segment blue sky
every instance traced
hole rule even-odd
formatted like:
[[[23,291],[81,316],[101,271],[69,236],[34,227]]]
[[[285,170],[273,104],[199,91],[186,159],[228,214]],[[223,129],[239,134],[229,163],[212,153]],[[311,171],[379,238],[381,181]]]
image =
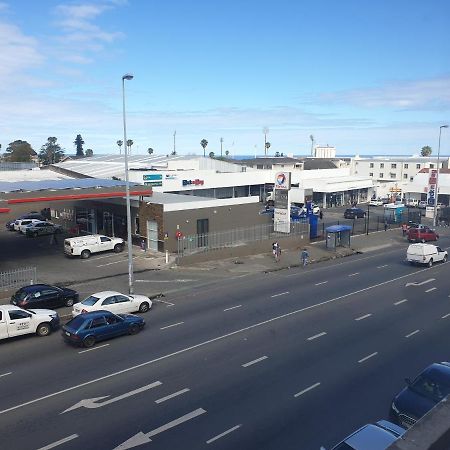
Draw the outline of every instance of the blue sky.
[[[18,139],[27,140],[37,152],[49,136],[55,136],[67,153],[74,153],[73,141],[79,133],[95,154],[119,152],[115,141],[123,138],[121,76],[129,71],[135,78],[126,84],[128,138],[134,141],[132,154],[145,153],[150,146],[159,155],[173,151],[173,134],[176,129],[176,151],[181,154],[202,154],[201,139],[208,139],[207,153],[220,154],[220,137],[231,154],[264,154],[264,126],[269,129],[270,152],[309,154],[312,134],[317,144],[335,146],[339,155],[400,154],[407,155],[418,154],[424,145],[430,145],[436,154],[440,125],[450,122],[450,3],[446,0],[315,0],[227,0],[97,0],[93,1],[17,0],[0,0],[0,140],[3,152],[8,143]],[[443,129],[441,152],[450,155],[450,130]]]

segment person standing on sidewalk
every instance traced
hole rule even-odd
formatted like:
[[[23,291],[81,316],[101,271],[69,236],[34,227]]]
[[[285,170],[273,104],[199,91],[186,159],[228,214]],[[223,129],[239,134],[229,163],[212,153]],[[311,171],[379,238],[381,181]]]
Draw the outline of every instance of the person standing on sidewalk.
[[[309,258],[309,254],[306,248],[306,246],[301,253],[300,259],[301,259],[302,266],[305,267],[308,263]]]
[[[405,237],[407,233],[407,230],[408,228],[406,223],[403,223],[402,226],[402,233],[403,237]]]

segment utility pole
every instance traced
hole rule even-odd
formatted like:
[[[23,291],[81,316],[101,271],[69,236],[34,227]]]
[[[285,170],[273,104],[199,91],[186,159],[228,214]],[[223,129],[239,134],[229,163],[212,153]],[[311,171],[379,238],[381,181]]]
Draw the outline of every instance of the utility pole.
[[[223,141],[224,141],[222,136],[220,139],[220,155],[222,158],[223,154],[222,156]]]
[[[264,153],[266,157],[267,155],[267,135],[269,132],[268,126],[263,128],[264,138]]]
[[[173,134],[173,153],[175,156],[176,152],[176,129]]]

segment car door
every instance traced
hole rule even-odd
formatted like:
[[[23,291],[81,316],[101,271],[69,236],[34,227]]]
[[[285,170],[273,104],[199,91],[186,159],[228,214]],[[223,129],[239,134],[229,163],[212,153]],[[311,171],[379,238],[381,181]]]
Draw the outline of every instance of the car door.
[[[101,308],[114,313],[117,314],[121,312],[120,309],[120,304],[116,304],[116,296],[113,295],[108,297],[103,300],[101,304]]]
[[[9,336],[15,336],[27,334],[34,331],[32,328],[32,314],[20,309],[15,310],[9,310],[7,313],[8,316],[6,320],[9,331]]]
[[[112,240],[108,237],[104,236],[101,236],[100,239],[100,247],[101,251],[112,250],[113,248]]]
[[[441,261],[444,260],[445,255],[445,251],[440,248],[441,247],[436,247],[437,252],[436,259],[437,261]]]
[[[94,335],[96,340],[99,341],[105,339],[106,339],[111,336],[110,335],[111,329],[110,331],[109,326],[106,321],[105,316],[101,316],[92,320],[90,325],[89,328],[89,332]]]
[[[52,308],[60,306],[63,304],[62,293],[60,290],[51,287],[47,287],[40,290],[40,306],[52,309]]]
[[[0,311],[0,340],[8,337],[8,331],[6,321],[5,313],[2,311]]]
[[[116,295],[115,298],[115,306],[117,306],[117,312],[115,313],[127,314],[137,310],[133,303],[132,299],[124,295]]]

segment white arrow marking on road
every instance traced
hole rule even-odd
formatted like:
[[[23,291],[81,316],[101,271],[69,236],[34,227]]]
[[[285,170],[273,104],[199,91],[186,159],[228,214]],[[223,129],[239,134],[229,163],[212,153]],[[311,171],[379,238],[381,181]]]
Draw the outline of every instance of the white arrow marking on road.
[[[151,442],[150,438],[156,435],[169,429],[179,425],[189,420],[206,413],[204,409],[200,408],[185,415],[151,431],[147,433],[140,432],[118,446],[113,450],[125,450],[145,444]]]
[[[140,393],[158,386],[162,384],[160,381],[158,381],[142,387],[113,398],[108,400],[101,403],[96,403],[101,400],[106,398],[110,396],[97,397],[97,398],[84,399],[59,414],[62,414],[80,408],[84,407],[89,409],[102,407]]]
[[[12,374],[12,372],[9,372],[7,373],[2,374],[1,373],[0,378],[3,377],[7,376]]]
[[[435,279],[433,278],[431,279],[430,279],[423,281],[419,283],[413,282],[407,283],[406,282],[405,287],[414,286],[421,286],[428,283],[435,281]]]

